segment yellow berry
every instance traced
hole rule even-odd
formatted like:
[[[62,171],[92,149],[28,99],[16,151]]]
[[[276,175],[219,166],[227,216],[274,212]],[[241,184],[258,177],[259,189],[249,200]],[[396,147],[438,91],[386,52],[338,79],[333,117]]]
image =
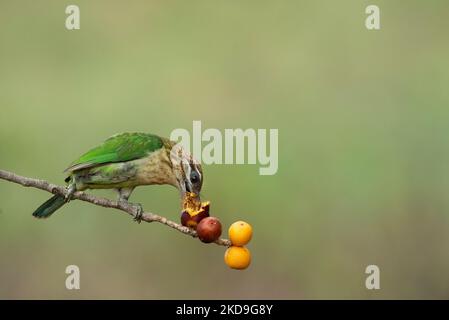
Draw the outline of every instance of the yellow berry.
[[[252,236],[252,226],[247,223],[243,221],[237,221],[232,224],[229,229],[228,232],[231,243],[235,246],[243,246],[245,245],[251,240]]]
[[[246,269],[250,264],[251,260],[251,255],[249,250],[245,247],[231,246],[226,251],[224,257],[225,262],[230,268],[242,270],[242,269]]]

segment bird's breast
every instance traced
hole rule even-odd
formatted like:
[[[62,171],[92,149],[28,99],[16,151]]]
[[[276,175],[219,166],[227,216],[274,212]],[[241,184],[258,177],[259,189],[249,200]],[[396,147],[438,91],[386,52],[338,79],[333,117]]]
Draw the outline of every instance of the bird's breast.
[[[165,149],[162,149],[151,153],[151,154],[144,158],[137,160],[139,162],[137,166],[138,168],[137,175],[137,179],[140,184],[145,184],[149,185],[154,184],[167,184],[171,185],[176,186],[176,179],[174,175],[170,160]]]

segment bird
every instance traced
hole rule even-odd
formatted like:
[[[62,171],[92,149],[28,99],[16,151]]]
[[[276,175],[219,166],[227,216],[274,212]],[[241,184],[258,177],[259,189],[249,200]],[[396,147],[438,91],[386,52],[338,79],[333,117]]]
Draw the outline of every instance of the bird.
[[[134,189],[139,186],[150,185],[170,185],[176,187],[179,191],[182,200],[187,194],[194,194],[199,197],[203,183],[203,171],[200,163],[187,151],[180,144],[155,134],[138,132],[126,132],[111,136],[101,144],[89,150],[71,164],[64,172],[66,176],[67,189],[66,195],[57,194],[45,202],[34,211],[32,215],[37,218],[48,218],[57,210],[70,201],[75,191],[83,191],[87,189],[116,189],[118,202],[127,202]],[[141,204],[135,204],[138,209],[134,218],[137,222],[141,221],[143,210]]]

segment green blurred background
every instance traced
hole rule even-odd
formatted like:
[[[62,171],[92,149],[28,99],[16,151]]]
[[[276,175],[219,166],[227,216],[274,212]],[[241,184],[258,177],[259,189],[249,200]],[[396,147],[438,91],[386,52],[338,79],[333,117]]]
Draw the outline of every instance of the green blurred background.
[[[30,213],[48,197],[49,193],[0,181],[0,298],[125,298],[148,299],[285,298],[289,299],[342,298],[449,298],[449,149],[449,58],[449,5],[448,1],[330,1],[57,1],[2,1],[0,5],[0,168],[62,184],[64,168],[79,155],[116,132],[143,131],[168,136],[174,128],[191,128],[193,120],[201,120],[204,128],[279,128],[279,170],[275,176],[260,176],[256,165],[205,165],[204,198],[212,201],[212,214],[219,217],[226,228],[240,218],[253,224],[255,235],[249,247],[253,255],[252,265],[245,272],[230,270],[223,262],[224,247],[201,243],[159,224],[137,224],[120,212],[75,201],[44,222],[33,219]],[[130,200],[176,221],[180,218],[178,192],[170,186],[139,188]],[[368,31],[364,25],[366,5],[377,4],[381,11],[381,31]],[[65,7],[76,3],[81,9],[81,30],[65,30]],[[65,289],[65,268],[72,263],[81,268],[81,291]],[[380,291],[365,289],[365,267],[371,264],[381,267]],[[112,191],[95,192],[100,196],[115,197]]]

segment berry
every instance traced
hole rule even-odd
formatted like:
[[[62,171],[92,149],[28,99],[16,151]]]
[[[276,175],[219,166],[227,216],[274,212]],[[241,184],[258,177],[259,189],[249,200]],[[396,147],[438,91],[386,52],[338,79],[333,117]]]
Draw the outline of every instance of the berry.
[[[231,246],[226,251],[224,257],[225,263],[231,268],[240,270],[245,269],[250,265],[251,259],[251,255],[249,250],[245,247]]]
[[[233,223],[230,227],[228,232],[231,243],[235,246],[244,246],[250,241],[252,237],[252,226],[247,223],[243,221],[238,221]]]
[[[222,227],[220,222],[217,218],[213,217],[206,217],[199,222],[196,229],[198,236],[201,241],[205,243],[209,243],[213,242],[219,238],[222,232]]]

